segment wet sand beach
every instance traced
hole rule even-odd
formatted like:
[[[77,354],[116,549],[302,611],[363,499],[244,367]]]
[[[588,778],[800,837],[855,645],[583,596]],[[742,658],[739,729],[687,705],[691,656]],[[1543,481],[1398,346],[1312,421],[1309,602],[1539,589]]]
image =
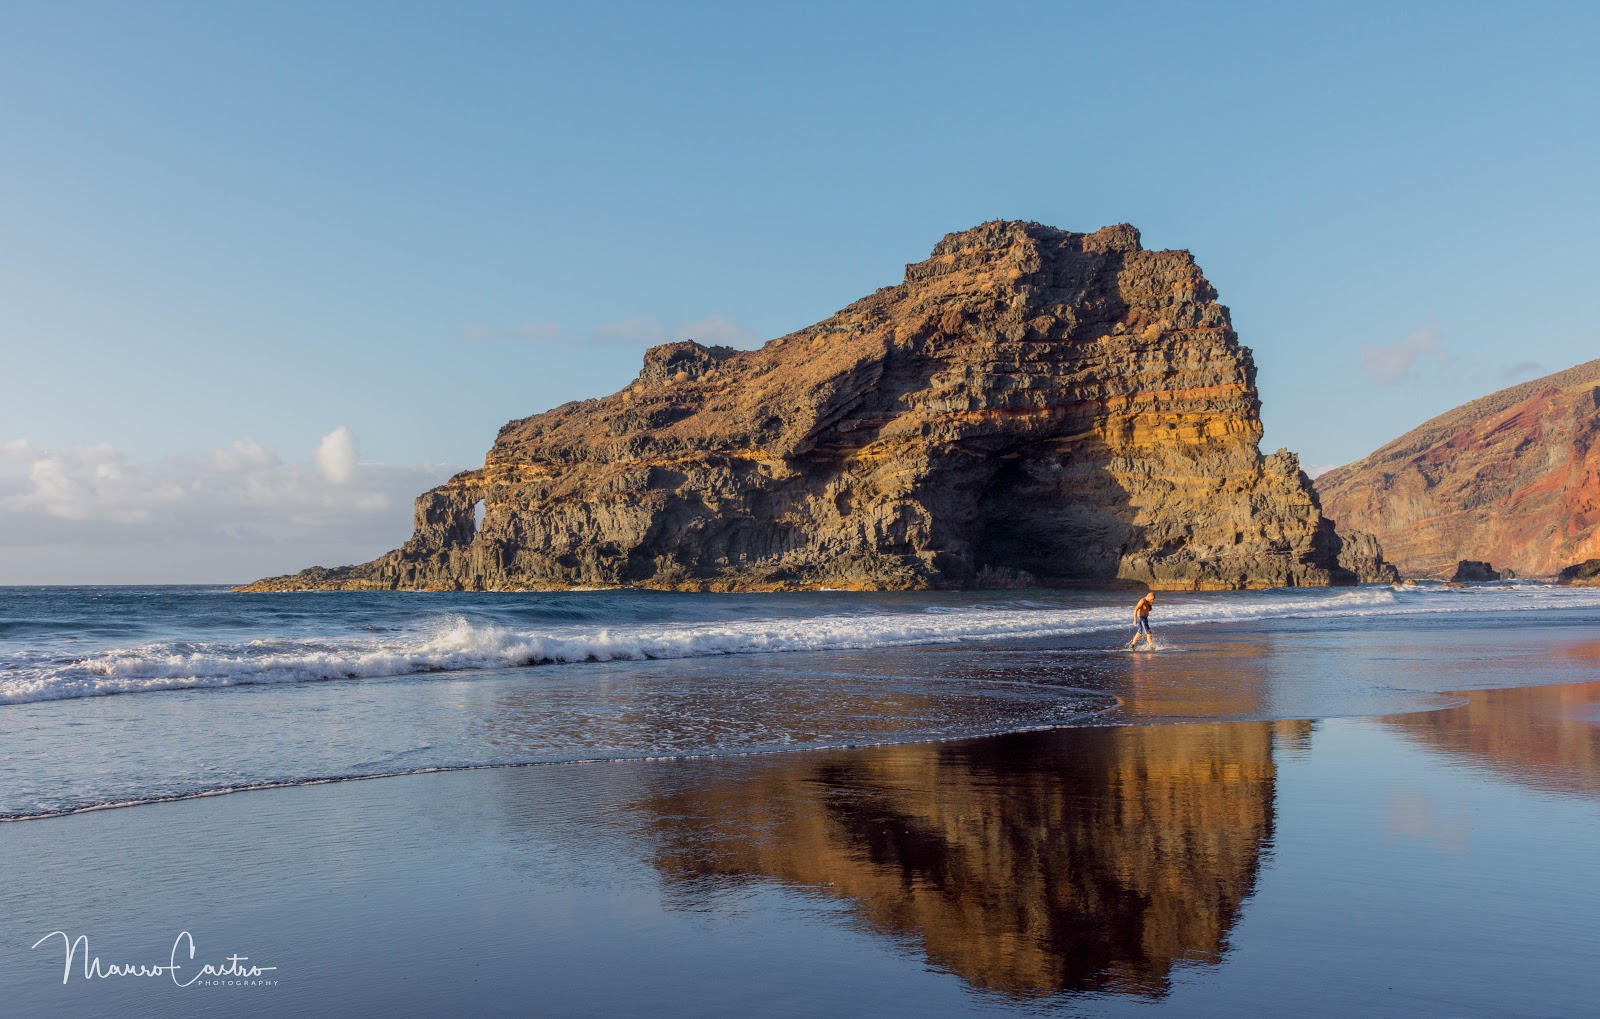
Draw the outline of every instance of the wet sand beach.
[[[1030,732],[972,740],[748,757],[493,769],[270,790],[14,823],[0,829],[12,879],[0,891],[0,994],[12,1014],[123,1015],[752,1014],[949,1013],[1573,1016],[1590,1013],[1600,982],[1600,888],[1593,876],[1600,820],[1600,683],[1468,692],[1436,710],[1363,718],[1118,725]],[[28,947],[51,931],[88,935],[87,953],[108,962],[167,964],[183,930],[198,949],[178,979],[237,954],[270,972],[180,987],[168,976],[84,979],[79,964],[63,985],[64,938]],[[1591,646],[1569,639],[1562,652],[1583,662]]]

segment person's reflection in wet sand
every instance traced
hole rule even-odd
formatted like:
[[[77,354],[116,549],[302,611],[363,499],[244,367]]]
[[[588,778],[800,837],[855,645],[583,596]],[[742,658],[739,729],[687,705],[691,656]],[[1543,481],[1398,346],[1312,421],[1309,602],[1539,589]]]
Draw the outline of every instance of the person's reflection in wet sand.
[[[763,876],[849,900],[864,928],[899,939],[914,938],[931,963],[959,975],[975,987],[1021,997],[1090,990],[1162,995],[1175,966],[1218,962],[1274,832],[1274,728],[1288,732],[1307,722],[1142,726],[1029,733],[974,742],[795,755],[680,772],[659,794],[636,806],[655,815],[661,846],[654,861],[674,892],[690,906],[732,881]]]

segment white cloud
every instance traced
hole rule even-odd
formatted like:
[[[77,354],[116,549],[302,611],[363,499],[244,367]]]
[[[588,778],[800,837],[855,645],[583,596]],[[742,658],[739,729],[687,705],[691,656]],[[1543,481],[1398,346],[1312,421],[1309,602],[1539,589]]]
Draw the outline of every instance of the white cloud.
[[[342,425],[323,437],[312,455],[318,469],[328,481],[338,485],[346,484],[354,477],[359,455],[358,441],[346,426]]]
[[[1302,469],[1307,476],[1313,480],[1340,465],[1327,463],[1304,465]]]
[[[213,450],[210,455],[210,462],[213,469],[220,473],[227,473],[279,466],[281,461],[276,453],[251,440],[236,440],[228,450]]]
[[[343,426],[326,435],[306,463],[287,463],[274,451],[248,439],[198,455],[136,461],[108,443],[52,450],[21,439],[0,443],[0,583],[241,581],[269,572],[290,572],[313,564],[332,565],[364,561],[400,544],[410,535],[412,499],[455,472],[447,465],[398,466],[358,462],[356,438]],[[97,568],[108,562],[124,563],[125,571],[112,576]]]
[[[1410,378],[1414,367],[1421,356],[1427,355],[1433,358],[1439,368],[1446,369],[1454,364],[1455,358],[1445,349],[1440,332],[1431,326],[1413,333],[1398,343],[1387,346],[1364,346],[1362,352],[1362,368],[1372,382],[1380,386],[1395,385]]]

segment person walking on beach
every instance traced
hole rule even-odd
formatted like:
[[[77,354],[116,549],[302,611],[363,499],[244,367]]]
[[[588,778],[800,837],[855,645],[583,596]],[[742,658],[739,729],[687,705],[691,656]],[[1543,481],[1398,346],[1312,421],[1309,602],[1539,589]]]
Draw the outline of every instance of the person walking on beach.
[[[1136,622],[1136,631],[1129,645],[1130,650],[1136,648],[1141,634],[1145,639],[1149,650],[1154,650],[1154,643],[1149,620],[1155,597],[1155,591],[1148,591],[1136,605],[1133,611]]]

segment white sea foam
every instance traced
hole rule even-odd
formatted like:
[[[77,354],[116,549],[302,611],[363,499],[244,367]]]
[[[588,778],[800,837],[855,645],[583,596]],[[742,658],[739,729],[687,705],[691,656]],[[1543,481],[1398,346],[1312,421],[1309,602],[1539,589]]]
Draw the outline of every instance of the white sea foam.
[[[886,648],[982,641],[1067,637],[1128,629],[1131,617],[1126,605],[1081,608],[1021,607],[1038,603],[1014,601],[1008,605],[930,608],[926,611],[882,611],[782,619],[754,618],[667,624],[632,622],[610,627],[549,626],[524,630],[454,616],[406,634],[338,640],[189,644],[153,643],[103,651],[70,661],[12,661],[0,674],[0,705],[150,691],[384,677],[590,661],[674,659],[717,655]],[[1600,607],[1600,591],[1522,584],[1514,587],[1311,590],[1168,598],[1158,609],[1157,628],[1287,618],[1323,618]]]

